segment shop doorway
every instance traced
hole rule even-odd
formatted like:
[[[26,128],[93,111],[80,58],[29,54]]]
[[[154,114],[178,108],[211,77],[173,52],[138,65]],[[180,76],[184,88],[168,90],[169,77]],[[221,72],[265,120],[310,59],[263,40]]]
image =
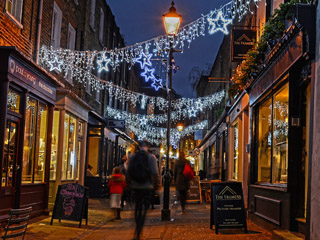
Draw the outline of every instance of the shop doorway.
[[[9,115],[7,117],[5,134],[4,143],[4,154],[2,164],[1,192],[1,203],[0,212],[6,212],[13,208],[20,207],[17,206],[19,193],[17,189],[19,189],[17,185],[18,184],[17,178],[18,174],[17,173],[20,168],[18,161],[18,148],[20,128],[20,119]]]

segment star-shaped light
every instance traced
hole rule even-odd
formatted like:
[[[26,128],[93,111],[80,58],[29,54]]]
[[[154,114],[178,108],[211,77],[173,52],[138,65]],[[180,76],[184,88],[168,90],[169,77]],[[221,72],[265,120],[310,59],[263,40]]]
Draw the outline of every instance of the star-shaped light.
[[[201,101],[199,100],[198,99],[195,103],[195,106],[196,110],[202,111],[203,107],[203,105]]]
[[[144,77],[146,83],[147,82],[152,79],[156,77],[154,75],[155,69],[150,69],[147,67],[145,68],[143,73],[141,73],[141,76]]]
[[[148,120],[145,116],[141,118],[140,119],[140,125],[146,126],[145,125],[147,124]]]
[[[153,86],[156,91],[157,91],[164,86],[162,84],[162,79],[158,79],[154,78],[152,79],[153,83],[151,84],[152,88]]]
[[[228,34],[229,32],[227,28],[228,25],[232,23],[232,19],[227,19],[223,16],[223,12],[221,11],[219,11],[216,16],[216,18],[209,17],[208,20],[210,26],[209,27],[209,34],[213,34],[216,32],[220,31],[224,33],[224,34]]]
[[[62,71],[61,67],[63,63],[63,60],[59,60],[57,56],[53,56],[55,57],[50,61],[48,61],[48,62],[50,66],[50,71],[56,70],[60,72]]]
[[[190,117],[196,117],[196,115],[197,111],[192,107],[188,110],[189,116]]]
[[[108,56],[104,55],[102,56],[101,57],[101,58],[97,60],[98,67],[98,71],[99,73],[103,70],[107,71],[108,73],[109,69],[108,65],[111,61],[112,60],[106,57]]]
[[[150,67],[152,66],[150,59],[151,61],[152,54],[147,54],[147,55],[142,51],[141,51],[139,56],[140,57],[136,58],[136,63],[137,61],[140,65],[141,69],[143,69],[147,66],[151,66]]]

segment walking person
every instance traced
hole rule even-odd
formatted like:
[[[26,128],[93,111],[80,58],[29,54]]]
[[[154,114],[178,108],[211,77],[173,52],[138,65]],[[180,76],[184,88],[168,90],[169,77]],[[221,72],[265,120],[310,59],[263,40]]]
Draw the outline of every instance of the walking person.
[[[183,214],[186,210],[185,208],[187,197],[187,191],[189,190],[190,186],[190,176],[186,176],[185,168],[187,168],[186,170],[190,171],[191,170],[192,171],[191,176],[193,172],[193,171],[190,166],[190,163],[185,159],[185,155],[183,152],[179,152],[179,158],[175,163],[174,177],[176,189],[180,201],[182,212]]]
[[[128,175],[130,179],[130,187],[133,189],[135,197],[135,217],[136,227],[134,237],[134,239],[139,239],[143,228],[147,212],[149,208],[153,192],[158,185],[158,170],[156,160],[153,155],[148,152],[149,148],[149,143],[146,141],[140,141],[139,144],[139,151],[132,156],[129,163],[128,171]]]
[[[119,166],[121,173],[125,176],[127,185],[126,186],[124,189],[121,199],[121,210],[123,210],[126,202],[130,201],[130,190],[128,184],[128,178],[127,174],[128,164],[128,157],[125,155],[123,155],[122,158],[122,162]]]
[[[120,205],[121,197],[123,193],[125,186],[126,186],[125,177],[121,172],[120,168],[119,167],[115,167],[113,170],[113,173],[109,181],[108,185],[110,193],[110,197],[111,201],[110,205],[114,212],[114,216],[116,220],[121,220],[120,211],[121,206]]]

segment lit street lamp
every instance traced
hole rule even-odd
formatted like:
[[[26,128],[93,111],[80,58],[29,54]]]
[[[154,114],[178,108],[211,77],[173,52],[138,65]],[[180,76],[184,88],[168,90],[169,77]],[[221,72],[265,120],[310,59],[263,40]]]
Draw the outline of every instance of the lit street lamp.
[[[170,133],[171,111],[171,98],[172,84],[173,62],[173,54],[175,51],[173,48],[173,41],[170,41],[169,60],[169,69],[168,74],[169,78],[168,95],[167,128],[167,139],[166,158],[166,162],[164,180],[165,178],[164,184],[163,207],[161,214],[161,221],[169,221],[170,219],[169,199],[170,195],[170,180],[169,165]],[[177,14],[174,6],[174,2],[172,0],[171,6],[168,13],[163,15],[163,21],[167,35],[171,36],[173,38],[178,32],[179,27],[182,19],[181,15]]]

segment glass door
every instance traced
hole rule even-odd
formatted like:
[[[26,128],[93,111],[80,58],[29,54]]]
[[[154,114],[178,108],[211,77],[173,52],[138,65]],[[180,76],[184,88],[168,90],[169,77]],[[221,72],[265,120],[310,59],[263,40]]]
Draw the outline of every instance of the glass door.
[[[19,130],[19,119],[12,117],[8,116],[7,120],[6,125],[4,148],[4,157],[2,163],[2,167],[1,190],[2,188],[1,194],[6,200],[6,198],[13,203],[6,203],[9,204],[14,204],[16,189],[16,176],[17,170],[21,167],[17,165],[18,154],[17,153],[18,148],[17,146],[18,142]]]

